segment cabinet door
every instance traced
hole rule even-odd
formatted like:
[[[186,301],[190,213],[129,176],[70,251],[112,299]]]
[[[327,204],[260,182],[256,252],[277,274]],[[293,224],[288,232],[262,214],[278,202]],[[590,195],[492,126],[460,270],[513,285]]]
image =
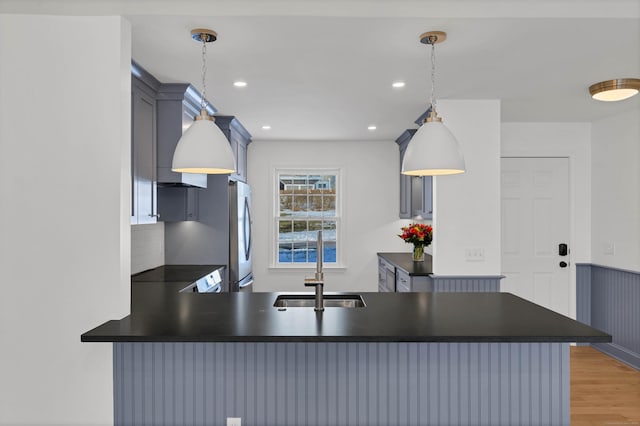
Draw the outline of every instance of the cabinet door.
[[[424,176],[423,179],[422,204],[423,214],[423,218],[428,219],[432,219],[433,215],[433,176]]]
[[[431,176],[418,177],[416,176],[408,176],[400,173],[400,191],[399,218],[404,219],[410,219],[418,216],[424,219],[432,219],[432,208],[433,204],[432,199],[432,194],[433,180]],[[402,167],[402,162],[408,145],[416,130],[406,130],[396,141],[400,150],[400,171]]]
[[[237,148],[237,174],[242,178],[240,179],[246,182],[247,176],[247,147],[244,143],[240,142]]]
[[[132,97],[132,197],[132,223],[136,224],[155,223],[157,219],[156,181],[155,177],[156,161],[155,143],[156,139],[156,108],[155,99],[133,86]]]
[[[412,217],[412,177],[404,174],[400,173],[400,188],[399,211],[399,218],[403,219],[407,219]],[[406,145],[400,149],[400,170],[401,170],[404,154],[406,150]]]
[[[379,257],[378,260],[378,291],[381,292],[387,292],[386,273],[386,269],[384,260]]]
[[[381,292],[385,292],[387,291],[386,282],[386,272],[384,268],[379,268],[378,271],[378,291]]]
[[[412,201],[413,215],[422,217],[424,219],[432,219],[432,204],[433,206],[432,197],[433,180],[432,176],[425,176],[421,177],[412,177]]]
[[[411,286],[410,277],[408,273],[403,270],[396,268],[396,292],[411,292]]]
[[[246,158],[247,148],[246,141],[244,141],[242,137],[235,129],[231,129],[230,134],[230,143],[234,154],[236,171],[233,176],[236,179],[241,181],[246,182]]]

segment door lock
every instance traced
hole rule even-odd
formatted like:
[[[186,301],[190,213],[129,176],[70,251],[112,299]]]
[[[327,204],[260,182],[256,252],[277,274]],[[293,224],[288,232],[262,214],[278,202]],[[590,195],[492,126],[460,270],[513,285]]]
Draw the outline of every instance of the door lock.
[[[559,264],[560,267],[562,268],[566,268],[568,265],[568,263],[564,261],[561,261]]]
[[[568,252],[568,248],[567,244],[563,243],[562,242],[559,246],[558,251],[559,249],[559,256],[567,256]]]

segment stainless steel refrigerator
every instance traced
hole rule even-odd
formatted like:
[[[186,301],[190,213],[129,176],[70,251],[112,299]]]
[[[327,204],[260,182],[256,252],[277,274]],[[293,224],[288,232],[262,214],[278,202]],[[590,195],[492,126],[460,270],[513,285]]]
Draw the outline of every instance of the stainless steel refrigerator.
[[[233,292],[244,291],[252,291],[253,278],[252,269],[252,234],[251,203],[251,187],[245,183],[238,181],[229,181],[229,277],[229,291]]]

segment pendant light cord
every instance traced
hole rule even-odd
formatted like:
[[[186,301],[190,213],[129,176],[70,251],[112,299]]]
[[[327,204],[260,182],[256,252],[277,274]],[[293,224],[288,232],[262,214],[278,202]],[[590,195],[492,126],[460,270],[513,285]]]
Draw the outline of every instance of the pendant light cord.
[[[206,110],[207,105],[206,94],[206,74],[207,70],[206,59],[206,46],[207,34],[201,34],[202,48],[202,87],[203,89],[201,99],[201,110]]]
[[[435,114],[436,109],[435,90],[435,73],[436,69],[435,56],[435,39],[431,44],[431,85],[432,83],[431,90],[431,97],[430,101],[432,114]]]

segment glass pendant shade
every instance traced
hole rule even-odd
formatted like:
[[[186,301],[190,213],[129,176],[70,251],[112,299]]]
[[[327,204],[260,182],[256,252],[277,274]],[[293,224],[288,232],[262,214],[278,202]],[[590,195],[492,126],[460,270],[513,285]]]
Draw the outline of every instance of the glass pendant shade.
[[[230,144],[224,134],[211,118],[199,116],[193,124],[184,132],[177,145],[173,156],[172,171],[186,173],[227,174],[235,172],[235,158]]]
[[[458,142],[449,129],[440,121],[434,120],[423,124],[416,132],[408,145],[404,155],[401,172],[406,175],[419,176],[430,176],[458,174],[465,172],[465,163],[463,154]]]

